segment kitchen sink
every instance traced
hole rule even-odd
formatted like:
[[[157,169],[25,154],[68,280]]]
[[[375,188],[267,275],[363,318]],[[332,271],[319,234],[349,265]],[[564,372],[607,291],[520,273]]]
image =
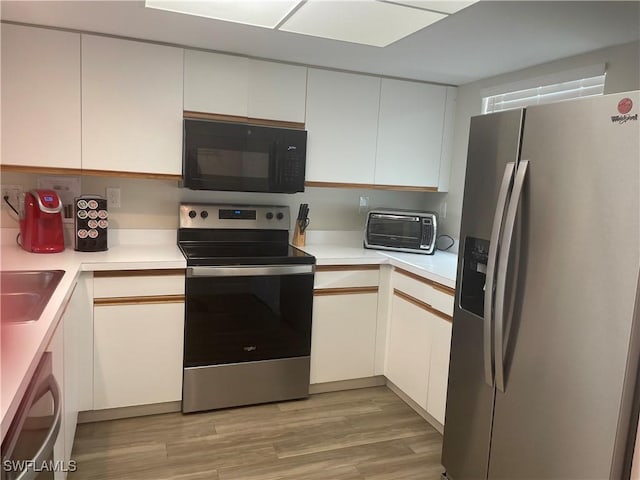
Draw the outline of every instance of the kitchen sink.
[[[48,270],[44,271],[0,271],[0,318],[2,323],[24,323],[37,321],[64,274],[64,270]]]

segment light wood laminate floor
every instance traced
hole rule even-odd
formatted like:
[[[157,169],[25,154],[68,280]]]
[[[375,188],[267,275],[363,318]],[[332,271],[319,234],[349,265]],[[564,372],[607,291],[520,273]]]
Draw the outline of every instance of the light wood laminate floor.
[[[176,413],[79,425],[72,456],[77,462],[77,471],[69,475],[70,480],[318,480],[437,480],[443,469],[440,464],[442,436],[385,386],[348,391],[313,395],[309,399],[185,415]]]

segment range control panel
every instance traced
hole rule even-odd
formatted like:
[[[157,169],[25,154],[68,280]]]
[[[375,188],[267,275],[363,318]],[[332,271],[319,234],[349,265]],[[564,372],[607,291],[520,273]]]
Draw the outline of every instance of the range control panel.
[[[290,214],[288,206],[257,206],[202,204],[180,204],[180,228],[223,229],[253,229],[290,230]]]

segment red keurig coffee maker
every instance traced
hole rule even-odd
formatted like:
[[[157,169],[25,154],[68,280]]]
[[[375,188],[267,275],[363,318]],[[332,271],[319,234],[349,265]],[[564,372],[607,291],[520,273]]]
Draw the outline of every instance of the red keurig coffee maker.
[[[62,203],[56,192],[52,190],[33,190],[25,194],[23,215],[20,219],[20,229],[21,245],[24,250],[35,253],[56,253],[64,250],[64,235],[62,221]]]

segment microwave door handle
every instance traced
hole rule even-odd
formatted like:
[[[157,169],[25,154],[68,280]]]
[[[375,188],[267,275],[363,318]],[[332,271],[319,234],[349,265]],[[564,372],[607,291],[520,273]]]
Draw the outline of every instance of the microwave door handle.
[[[496,265],[499,248],[499,239],[505,213],[509,190],[513,179],[515,168],[515,162],[509,162],[506,165],[498,196],[491,234],[488,256],[484,298],[483,352],[485,377],[485,381],[488,385],[493,387],[494,383],[493,338],[493,316],[494,288]]]

